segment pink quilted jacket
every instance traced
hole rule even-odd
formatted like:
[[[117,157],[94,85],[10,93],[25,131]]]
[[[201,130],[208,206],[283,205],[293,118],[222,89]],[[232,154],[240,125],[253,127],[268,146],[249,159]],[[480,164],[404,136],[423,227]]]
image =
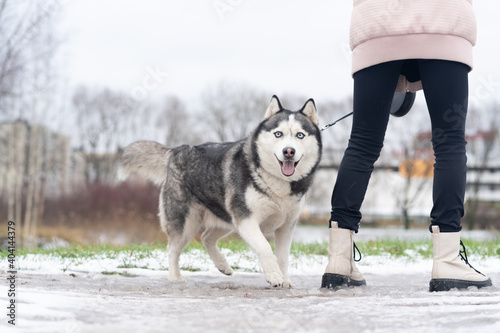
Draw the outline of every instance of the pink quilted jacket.
[[[352,64],[352,73],[379,63],[396,60],[407,59],[438,59],[455,61],[465,63],[472,69],[472,48],[476,41],[476,21],[472,5],[472,0],[354,0],[350,31],[350,45],[353,53]],[[421,88],[420,83],[416,85],[401,82],[405,87],[398,86],[398,90],[417,90]]]

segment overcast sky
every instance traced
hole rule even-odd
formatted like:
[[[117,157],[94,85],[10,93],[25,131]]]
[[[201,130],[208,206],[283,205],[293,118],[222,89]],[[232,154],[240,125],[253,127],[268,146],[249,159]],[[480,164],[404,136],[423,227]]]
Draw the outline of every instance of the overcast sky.
[[[352,85],[348,42],[349,24],[352,1],[300,0],[133,0],[62,0],[59,28],[66,40],[63,50],[64,62],[71,85],[81,84],[117,88],[138,96],[158,96],[162,94],[173,94],[185,99],[196,99],[204,88],[221,80],[244,82],[274,94],[293,93],[317,99],[344,99],[352,94]],[[474,50],[475,68],[470,77],[472,97],[482,100],[500,96],[500,22],[497,17],[500,7],[499,0],[476,0],[474,4],[478,21],[478,43]]]

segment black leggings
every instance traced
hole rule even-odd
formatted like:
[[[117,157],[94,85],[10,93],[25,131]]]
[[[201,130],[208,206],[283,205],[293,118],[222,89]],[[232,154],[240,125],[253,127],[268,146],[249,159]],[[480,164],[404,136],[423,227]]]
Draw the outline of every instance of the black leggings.
[[[465,127],[468,99],[468,66],[461,63],[441,60],[413,60],[420,76],[432,126],[432,144],[435,156],[433,190],[433,207],[431,213],[431,224],[440,226],[440,232],[456,232],[461,230],[461,219],[464,213],[464,199],[466,179],[466,154]],[[339,227],[357,231],[361,217],[360,209],[375,162],[380,155],[389,118],[392,99],[400,73],[408,61],[402,60],[384,63],[364,69],[354,74],[354,82],[353,123],[349,143],[341,163],[331,200],[332,206],[331,221],[338,222]]]

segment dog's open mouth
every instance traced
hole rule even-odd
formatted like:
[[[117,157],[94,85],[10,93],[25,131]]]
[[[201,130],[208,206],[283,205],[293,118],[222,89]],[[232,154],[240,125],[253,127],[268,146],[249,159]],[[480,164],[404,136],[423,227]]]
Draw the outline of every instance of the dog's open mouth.
[[[281,167],[281,170],[283,175],[288,177],[293,175],[296,167],[300,161],[300,158],[298,161],[290,160],[286,160],[282,161],[277,157],[276,157]]]

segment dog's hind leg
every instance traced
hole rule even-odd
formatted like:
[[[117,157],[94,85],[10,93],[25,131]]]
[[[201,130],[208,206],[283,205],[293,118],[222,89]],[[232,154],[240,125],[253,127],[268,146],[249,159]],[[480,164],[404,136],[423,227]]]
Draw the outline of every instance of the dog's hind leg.
[[[180,255],[184,249],[189,243],[192,238],[184,237],[183,235],[179,235],[176,237],[172,237],[172,233],[169,233],[169,239],[167,247],[169,259],[169,277],[170,281],[175,282],[180,282],[185,280],[181,276],[179,264]]]
[[[201,226],[198,218],[194,218],[190,216],[187,218],[183,228],[180,232],[174,229],[168,231],[168,246],[167,246],[169,258],[169,277],[172,282],[184,281],[181,276],[180,270],[179,263],[180,256],[182,252],[197,233],[201,230]]]
[[[207,251],[209,255],[220,272],[226,275],[232,275],[233,271],[225,258],[220,251],[217,245],[218,240],[231,233],[234,230],[230,230],[219,228],[208,228],[203,232],[201,236],[201,240]]]

